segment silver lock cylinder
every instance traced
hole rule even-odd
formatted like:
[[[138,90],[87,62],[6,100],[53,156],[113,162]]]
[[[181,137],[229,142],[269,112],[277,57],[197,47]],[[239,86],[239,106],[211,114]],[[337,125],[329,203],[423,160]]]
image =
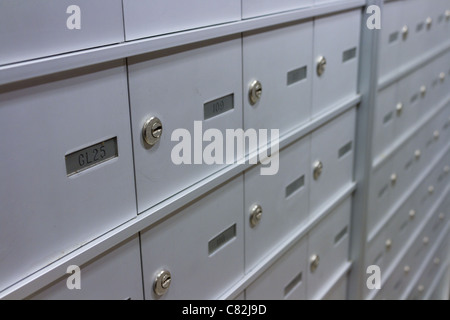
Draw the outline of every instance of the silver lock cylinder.
[[[249,100],[251,105],[255,105],[260,99],[262,95],[262,85],[260,81],[256,80],[255,80],[251,82],[249,88]]]
[[[431,194],[434,192],[434,185],[433,187],[432,185],[428,187],[428,193]]]
[[[317,69],[316,67],[317,74],[319,77],[322,76],[325,71],[325,69],[327,62],[326,58],[324,56],[320,56],[317,61]]]
[[[393,185],[395,185],[397,181],[397,175],[394,173],[392,173],[390,178],[392,186]]]
[[[415,150],[414,155],[417,160],[419,160],[421,156],[421,151],[422,150],[419,149]]]
[[[162,134],[163,129],[162,124],[159,118],[155,117],[151,117],[145,121],[142,131],[143,138],[146,143],[150,146],[154,145],[159,141]]]
[[[402,113],[403,109],[403,105],[400,101],[398,104],[397,102],[396,109],[397,114],[399,117]]]
[[[425,20],[427,28],[428,29],[430,29],[432,25],[432,19],[431,17],[427,17],[426,22]]]
[[[409,214],[410,219],[414,219],[415,215],[416,215],[416,211],[415,210],[411,210],[410,209]]]
[[[404,268],[404,271],[407,275],[410,271],[410,268],[407,264]]]
[[[419,285],[417,288],[417,289],[419,292],[423,292],[425,289],[426,288],[422,285]]]
[[[153,289],[155,294],[159,296],[161,296],[165,294],[169,288],[171,283],[171,273],[167,270],[161,270],[156,276],[154,283]]]
[[[256,225],[258,225],[262,217],[262,213],[263,211],[261,205],[257,204],[255,204],[251,207],[250,212],[250,224],[253,229]]]
[[[314,180],[318,180],[323,170],[323,163],[320,161],[318,160],[313,163],[313,176]]]
[[[450,166],[445,166],[444,168],[444,172],[447,173],[449,173],[450,171]]]
[[[444,81],[446,76],[445,72],[441,72],[439,75],[439,78],[442,83]]]
[[[429,238],[425,236],[423,239],[423,243],[426,245],[428,245],[429,241]]]
[[[445,216],[445,215],[442,211],[439,215],[439,220],[444,220]]]
[[[438,130],[437,130],[433,132],[433,137],[435,140],[439,139],[440,134]]]
[[[445,16],[447,21],[450,21],[450,10],[446,10],[445,12]]]
[[[389,250],[391,249],[392,245],[392,241],[391,239],[387,239],[385,243],[386,249]]]
[[[313,274],[317,268],[318,268],[320,259],[319,255],[315,254],[313,254],[310,259],[310,270]]]
[[[436,257],[436,259],[435,257],[433,261],[434,263],[436,265],[440,264],[440,258]]]
[[[408,26],[406,25],[403,26],[401,31],[403,40],[406,40],[408,36],[409,30]]]
[[[422,97],[423,97],[425,96],[427,91],[427,87],[424,85],[420,87],[420,92]]]

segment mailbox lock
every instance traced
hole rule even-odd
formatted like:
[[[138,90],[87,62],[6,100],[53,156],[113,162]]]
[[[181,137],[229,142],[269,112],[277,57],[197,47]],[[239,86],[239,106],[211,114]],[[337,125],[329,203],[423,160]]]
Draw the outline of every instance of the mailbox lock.
[[[401,115],[401,114],[403,110],[403,105],[402,103],[398,103],[396,106],[397,115]]]
[[[385,243],[386,249],[389,250],[391,249],[392,245],[392,241],[391,239],[387,239]]]
[[[425,96],[425,95],[427,91],[427,87],[424,85],[420,87],[420,92],[422,97]]]
[[[423,239],[423,242],[426,246],[429,242],[429,238],[425,236]]]
[[[428,189],[429,194],[432,194],[434,191],[434,186],[429,186]]]
[[[439,215],[439,219],[442,220],[444,220],[445,216],[443,212],[442,211]]]
[[[406,40],[408,36],[409,31],[408,26],[404,25],[402,28],[402,32],[401,30],[402,34],[403,40]]]
[[[426,24],[428,29],[430,29],[432,25],[432,18],[430,17],[429,16],[426,20]]]
[[[262,95],[262,85],[260,81],[256,80],[255,80],[251,82],[249,89],[249,96],[250,104],[253,105],[257,103],[260,99]]]
[[[433,135],[434,139],[438,140],[437,139],[439,138],[440,134],[438,130],[437,130],[433,132]]]
[[[416,159],[418,160],[421,156],[421,150],[419,149],[417,149],[414,154]]]
[[[158,142],[162,134],[163,129],[162,124],[159,118],[155,117],[150,117],[144,124],[142,132],[144,141],[149,145],[152,146]]]
[[[310,270],[313,274],[317,268],[319,264],[320,258],[317,254],[313,254],[310,259]]]
[[[422,285],[419,285],[417,289],[419,292],[423,292],[425,289],[426,288]]]
[[[261,205],[257,204],[256,204],[252,206],[250,212],[250,224],[252,228],[256,226],[260,221],[262,217],[262,213],[263,211]]]
[[[440,263],[440,259],[437,257],[433,260],[434,264],[438,265]]]
[[[318,180],[322,172],[323,168],[323,163],[320,161],[318,160],[314,162],[313,167],[313,174],[314,180]]]
[[[327,62],[325,57],[321,56],[320,56],[317,61],[317,75],[320,76],[324,73]]]
[[[169,288],[171,283],[171,275],[169,271],[165,270],[161,270],[157,275],[154,282],[154,286],[153,288],[156,295],[161,296],[165,294]]]
[[[407,264],[404,268],[404,271],[407,275],[410,271],[410,268]]]
[[[397,175],[394,173],[392,173],[390,178],[392,186],[393,185],[395,185],[397,181]]]
[[[442,83],[444,81],[446,76],[445,72],[441,72],[439,75],[439,78]]]
[[[449,173],[450,171],[450,167],[449,166],[445,166],[444,168],[444,172],[447,173]]]
[[[415,215],[416,215],[416,211],[414,210],[410,210],[409,215],[410,219],[414,219]]]
[[[446,10],[445,13],[446,19],[447,21],[450,20],[450,10]]]

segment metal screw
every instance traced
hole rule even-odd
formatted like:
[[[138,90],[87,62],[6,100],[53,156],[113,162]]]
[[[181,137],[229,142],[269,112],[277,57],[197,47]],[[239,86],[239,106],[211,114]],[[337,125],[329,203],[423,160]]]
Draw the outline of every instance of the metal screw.
[[[392,173],[390,178],[392,186],[393,185],[395,185],[397,181],[397,175],[394,173]]]
[[[392,245],[392,241],[391,239],[387,239],[385,243],[386,249],[389,250],[391,249]]]
[[[260,81],[256,80],[255,80],[251,82],[249,88],[249,97],[250,103],[251,105],[255,105],[260,99],[262,95],[262,85]]]
[[[429,242],[429,238],[425,236],[423,239],[423,242],[426,246]]]
[[[424,85],[420,87],[420,92],[422,97],[426,95],[427,89],[428,88]]]
[[[434,191],[434,186],[429,186],[428,189],[429,194],[432,194]]]
[[[422,285],[419,285],[417,289],[419,292],[423,292],[425,289],[426,288]]]
[[[252,206],[250,210],[250,224],[252,228],[256,226],[260,221],[262,217],[262,213],[263,211],[261,205],[257,204],[256,204]]]
[[[445,72],[441,72],[439,75],[439,78],[442,83],[444,81],[446,76]]]
[[[310,271],[313,273],[318,268],[319,264],[320,258],[317,254],[313,254],[310,259]]]
[[[432,25],[432,18],[430,17],[429,16],[426,20],[426,24],[428,29],[430,29]]]
[[[438,265],[440,263],[440,259],[437,257],[433,260],[434,264]]]
[[[410,271],[410,268],[407,264],[404,268],[404,271],[407,275]]]
[[[325,71],[325,68],[327,63],[326,58],[324,56],[320,56],[317,61],[317,74],[320,78]]]
[[[401,115],[401,114],[403,110],[403,105],[402,103],[398,103],[396,106],[397,115]]]
[[[437,139],[439,138],[440,134],[438,130],[437,130],[433,132],[433,135],[434,139],[438,140]]]
[[[416,215],[416,211],[414,210],[410,210],[409,215],[410,218],[413,219],[414,219],[415,215]]]
[[[418,149],[414,152],[415,157],[417,160],[420,159],[421,155],[421,151],[422,150]]]
[[[169,271],[165,270],[161,270],[157,275],[154,282],[154,286],[153,288],[156,295],[161,296],[165,294],[169,288],[171,283],[171,275]]]
[[[320,161],[318,160],[314,162],[313,167],[313,174],[314,180],[318,180],[322,172],[323,168],[323,163]]]
[[[143,138],[146,143],[151,146],[152,146],[158,142],[162,134],[163,129],[161,121],[156,117],[150,117],[144,124],[142,132]]]
[[[406,40],[408,36],[409,31],[408,26],[404,25],[402,28],[402,32],[401,30],[402,34],[403,40]]]

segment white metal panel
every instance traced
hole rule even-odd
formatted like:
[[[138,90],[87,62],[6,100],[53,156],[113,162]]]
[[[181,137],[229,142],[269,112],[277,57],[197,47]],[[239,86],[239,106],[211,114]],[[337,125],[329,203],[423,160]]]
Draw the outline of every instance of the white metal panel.
[[[309,120],[311,111],[311,93],[313,72],[312,67],[312,57],[313,25],[311,20],[306,22],[290,24],[280,28],[272,28],[257,32],[245,33],[243,39],[243,56],[244,78],[243,88],[244,100],[244,129],[279,129],[281,135]],[[252,106],[249,100],[249,88],[251,83],[256,80],[260,81],[262,86],[262,94],[260,100]]]
[[[307,293],[308,299],[314,299],[320,292],[325,284],[336,275],[336,272],[348,259],[350,226],[351,198],[347,198],[316,226],[308,233],[308,254],[310,258],[314,255],[318,256],[320,260],[315,270],[311,268],[311,263],[309,260],[307,279]]]
[[[0,259],[2,265],[0,273],[0,290],[136,216],[136,210],[126,73],[125,66],[121,60],[83,70],[74,71],[63,74],[16,83],[2,88],[0,92],[0,181],[1,222],[0,227]],[[68,177],[66,169],[65,155],[102,142],[117,136],[118,156]]]
[[[392,201],[391,192],[392,187],[391,184],[391,176],[393,172],[393,162],[391,157],[372,173],[370,180],[369,191],[367,229],[369,234],[387,213],[391,206]]]
[[[347,275],[345,275],[335,283],[331,289],[325,296],[322,300],[346,300],[347,298],[347,284],[348,278],[347,280]]]
[[[67,282],[73,284],[71,278],[73,274],[69,273],[64,277],[56,282],[51,284],[27,298],[35,300],[104,300],[108,299],[115,300],[143,300],[143,294],[140,257],[140,249],[138,236],[136,235],[129,240],[116,246],[104,253],[98,256],[86,264],[80,267],[80,289],[68,289]]]
[[[0,34],[0,42],[2,46],[0,53],[0,65],[73,51],[120,42],[124,40],[123,34],[122,1],[118,0],[100,0],[96,1],[82,0],[77,1],[63,0],[56,1],[46,0],[33,1],[21,0],[1,0],[0,5],[0,19],[1,23]],[[76,29],[71,29],[79,19],[80,23]],[[73,5],[79,7],[74,10]]]
[[[218,188],[211,191],[192,204],[175,212],[168,218],[145,230],[141,234],[141,244],[144,288],[146,299],[215,299],[244,275],[244,258],[243,203],[243,177],[240,175]],[[165,295],[158,297],[153,291],[154,280],[158,272],[164,268],[171,273],[171,284]],[[224,234],[225,230],[233,229],[233,225],[235,229],[234,237]],[[211,243],[214,250],[210,250]]]
[[[384,3],[381,15],[381,20],[382,26],[380,31],[379,44],[379,49],[378,74],[379,80],[387,76],[392,75],[399,69],[399,53],[402,42],[402,35],[401,31],[402,27],[403,7],[403,1],[392,1]]]
[[[323,164],[322,172],[317,179],[311,179],[310,200],[310,211],[312,215],[316,214],[321,207],[326,206],[329,202],[335,200],[331,198],[352,181],[354,151],[355,113],[355,109],[353,108],[312,133],[311,138],[311,173],[315,162],[319,161]]]
[[[315,18],[314,25],[313,85],[312,111],[313,117],[344,100],[349,98],[356,94],[357,88],[357,76],[359,51],[360,33],[361,11],[359,9],[342,13]],[[320,77],[316,70],[319,57],[325,57],[326,61],[325,71]]]
[[[375,157],[379,155],[393,142],[395,121],[397,116],[398,111],[396,109],[398,102],[397,93],[398,87],[396,83],[378,92],[376,100],[374,121],[373,140],[373,156]]]
[[[308,7],[313,6],[313,0],[280,0],[276,1],[268,0],[242,0],[242,17],[243,19],[270,14],[286,11]]]
[[[427,89],[427,82],[423,78],[423,69],[420,70],[413,73],[400,80],[398,85],[399,95],[398,102],[402,104],[402,111],[396,115],[394,133],[395,137],[399,137],[407,131],[408,129],[413,127],[417,123],[418,119],[429,112],[427,106],[423,104],[423,99],[428,94],[422,94],[421,89],[422,85]]]
[[[400,200],[402,196],[416,179],[418,177],[415,175],[416,159],[417,161],[415,151],[414,144],[412,140],[408,140],[403,144],[399,147],[393,157],[393,172],[396,176],[395,184],[392,184],[391,197],[393,204]]]
[[[138,209],[140,213],[222,168],[226,165],[228,155],[225,146],[226,129],[242,128],[241,63],[241,39],[234,37],[205,46],[189,45],[187,50],[176,49],[130,58],[128,67],[136,178]],[[156,116],[161,120],[163,129],[161,139],[152,148],[146,145],[142,137],[142,129],[145,121],[152,116]],[[201,142],[207,129],[218,129],[223,138],[218,136],[217,163],[205,164],[203,156],[204,149],[211,142]],[[204,104],[233,94],[233,108],[205,120]],[[175,152],[175,157],[186,154],[188,163],[175,164],[172,155],[173,149],[181,143],[187,143],[185,150]],[[174,137],[172,142],[172,135],[176,129],[186,129],[191,137]],[[201,127],[194,131],[194,121],[199,121]]]
[[[233,21],[241,20],[241,0],[192,0],[188,1],[178,0],[123,0],[125,32],[126,41],[147,37],[191,29]]]
[[[279,259],[251,284],[246,288],[246,296],[248,300],[279,300],[284,299],[301,300],[306,299],[306,294],[307,258],[307,239],[303,238],[293,246]]]
[[[310,137],[308,136],[281,150],[279,154],[279,172],[274,175],[261,175],[261,165],[256,166],[245,172],[245,231],[246,273],[254,268],[260,260],[278,246],[289,234],[305,225],[308,221],[309,208],[308,201],[310,182],[309,163]],[[253,228],[250,223],[250,210],[255,204],[259,204],[263,211],[261,221]]]

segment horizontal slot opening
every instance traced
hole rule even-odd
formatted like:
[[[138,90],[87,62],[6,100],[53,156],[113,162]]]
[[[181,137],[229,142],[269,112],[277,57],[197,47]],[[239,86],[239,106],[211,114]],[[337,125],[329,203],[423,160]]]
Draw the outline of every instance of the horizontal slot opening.
[[[344,156],[346,154],[352,150],[352,141],[351,141],[347,143],[339,149],[338,154],[338,158],[340,158]]]
[[[208,242],[208,249],[209,255],[211,255],[218,250],[223,247],[233,239],[236,237],[236,224],[234,224]]]
[[[416,32],[418,32],[422,31],[424,27],[424,23],[422,22],[420,23],[416,26]]]
[[[356,47],[354,48],[352,48],[343,52],[343,62],[349,61],[350,60],[356,57],[356,53],[357,49]]]
[[[373,265],[378,265],[382,257],[382,253],[377,254],[379,255],[374,259]]]
[[[399,282],[398,280],[394,286],[394,290],[396,290],[400,287],[401,283],[401,280],[399,280]]]
[[[348,226],[346,226],[335,236],[334,243],[335,245],[339,243],[341,239],[343,239],[345,235],[346,235],[348,230]]]
[[[399,32],[393,32],[395,33],[391,33],[389,36],[389,43],[391,43],[397,41],[399,34]]]
[[[300,282],[301,284],[302,278],[302,272],[300,272],[284,289],[284,296],[287,296]]]
[[[412,166],[413,160],[411,159],[405,164],[404,169],[407,170]]]
[[[400,230],[400,232],[403,232],[405,229],[408,223],[408,221],[406,221],[401,225]]]
[[[411,102],[411,104],[415,102],[418,98],[418,94],[417,93],[413,95],[410,100]]]
[[[287,74],[287,85],[290,85],[300,81],[307,78],[307,66],[303,66],[303,67],[290,71]]]
[[[383,124],[385,124],[391,120],[393,116],[393,112],[390,112],[384,116],[383,120]]]
[[[285,194],[286,199],[288,197],[304,186],[304,183],[305,177],[303,174],[301,177],[297,179],[286,187]]]
[[[386,185],[388,184],[384,185],[382,189],[381,188],[378,194],[378,198],[381,198],[388,188],[388,185]]]

